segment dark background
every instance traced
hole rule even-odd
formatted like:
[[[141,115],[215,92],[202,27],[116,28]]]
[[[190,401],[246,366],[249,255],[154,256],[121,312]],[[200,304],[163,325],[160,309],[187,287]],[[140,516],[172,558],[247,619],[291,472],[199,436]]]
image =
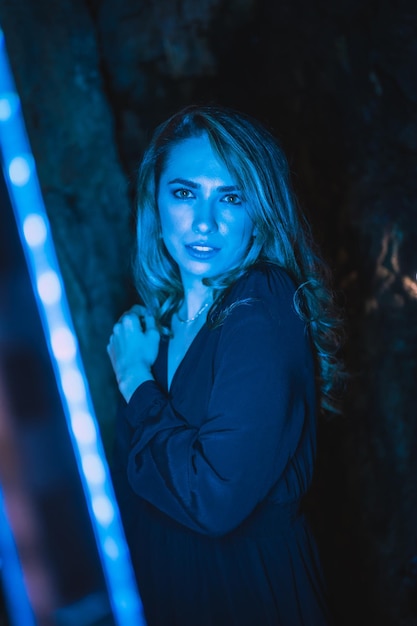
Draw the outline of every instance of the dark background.
[[[415,626],[417,622],[417,219],[417,3],[382,0],[38,0],[0,0],[0,24],[3,28],[31,142],[106,450],[111,451],[116,391],[105,348],[114,321],[134,298],[130,275],[135,169],[153,127],[178,108],[191,102],[214,102],[234,106],[263,120],[280,139],[290,161],[295,187],[334,274],[335,286],[346,313],[347,339],[345,355],[351,377],[345,400],[343,416],[322,424],[317,483],[312,495],[312,514],[340,624]]]

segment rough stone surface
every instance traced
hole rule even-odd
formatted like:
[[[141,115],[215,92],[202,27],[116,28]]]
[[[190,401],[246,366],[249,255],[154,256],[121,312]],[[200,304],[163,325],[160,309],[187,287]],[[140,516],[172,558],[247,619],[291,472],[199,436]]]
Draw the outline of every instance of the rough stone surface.
[[[40,0],[35,3],[24,0],[9,2],[2,0],[0,4],[0,22],[5,33],[6,43],[22,104],[29,137],[36,161],[39,177],[78,338],[96,409],[102,427],[105,443],[110,442],[117,399],[112,373],[106,352],[107,341],[113,324],[128,302],[128,274],[131,234],[129,226],[131,210],[128,199],[126,179],[121,167],[114,140],[114,122],[104,94],[94,26],[86,6],[81,1],[59,0],[55,2]]]

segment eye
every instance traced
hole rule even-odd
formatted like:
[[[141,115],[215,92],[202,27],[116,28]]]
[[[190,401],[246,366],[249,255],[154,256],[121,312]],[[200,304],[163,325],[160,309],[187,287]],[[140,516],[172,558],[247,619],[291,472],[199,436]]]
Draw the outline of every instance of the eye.
[[[222,198],[222,202],[229,204],[238,205],[242,204],[242,200],[238,194],[228,194]]]
[[[177,198],[181,199],[185,199],[194,198],[194,194],[189,190],[185,188],[180,188],[173,191],[173,195]]]

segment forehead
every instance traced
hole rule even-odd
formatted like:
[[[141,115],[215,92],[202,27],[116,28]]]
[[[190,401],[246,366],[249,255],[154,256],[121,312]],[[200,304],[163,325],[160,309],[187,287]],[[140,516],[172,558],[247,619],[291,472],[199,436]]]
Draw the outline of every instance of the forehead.
[[[162,172],[162,177],[170,177],[194,178],[198,177],[227,179],[231,181],[232,177],[226,165],[213,148],[207,134],[205,133],[198,136],[182,140],[173,146],[168,153]]]

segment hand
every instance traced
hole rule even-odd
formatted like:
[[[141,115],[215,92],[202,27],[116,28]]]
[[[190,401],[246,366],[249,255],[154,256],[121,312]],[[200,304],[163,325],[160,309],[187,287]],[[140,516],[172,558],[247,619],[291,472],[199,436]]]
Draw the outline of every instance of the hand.
[[[119,321],[115,324],[107,347],[107,351],[113,368],[120,391],[128,403],[135,390],[143,381],[153,379],[151,368],[156,359],[158,353],[160,336],[155,326],[155,321],[152,315],[148,314],[145,308],[139,305],[135,305],[130,310],[123,314]]]

